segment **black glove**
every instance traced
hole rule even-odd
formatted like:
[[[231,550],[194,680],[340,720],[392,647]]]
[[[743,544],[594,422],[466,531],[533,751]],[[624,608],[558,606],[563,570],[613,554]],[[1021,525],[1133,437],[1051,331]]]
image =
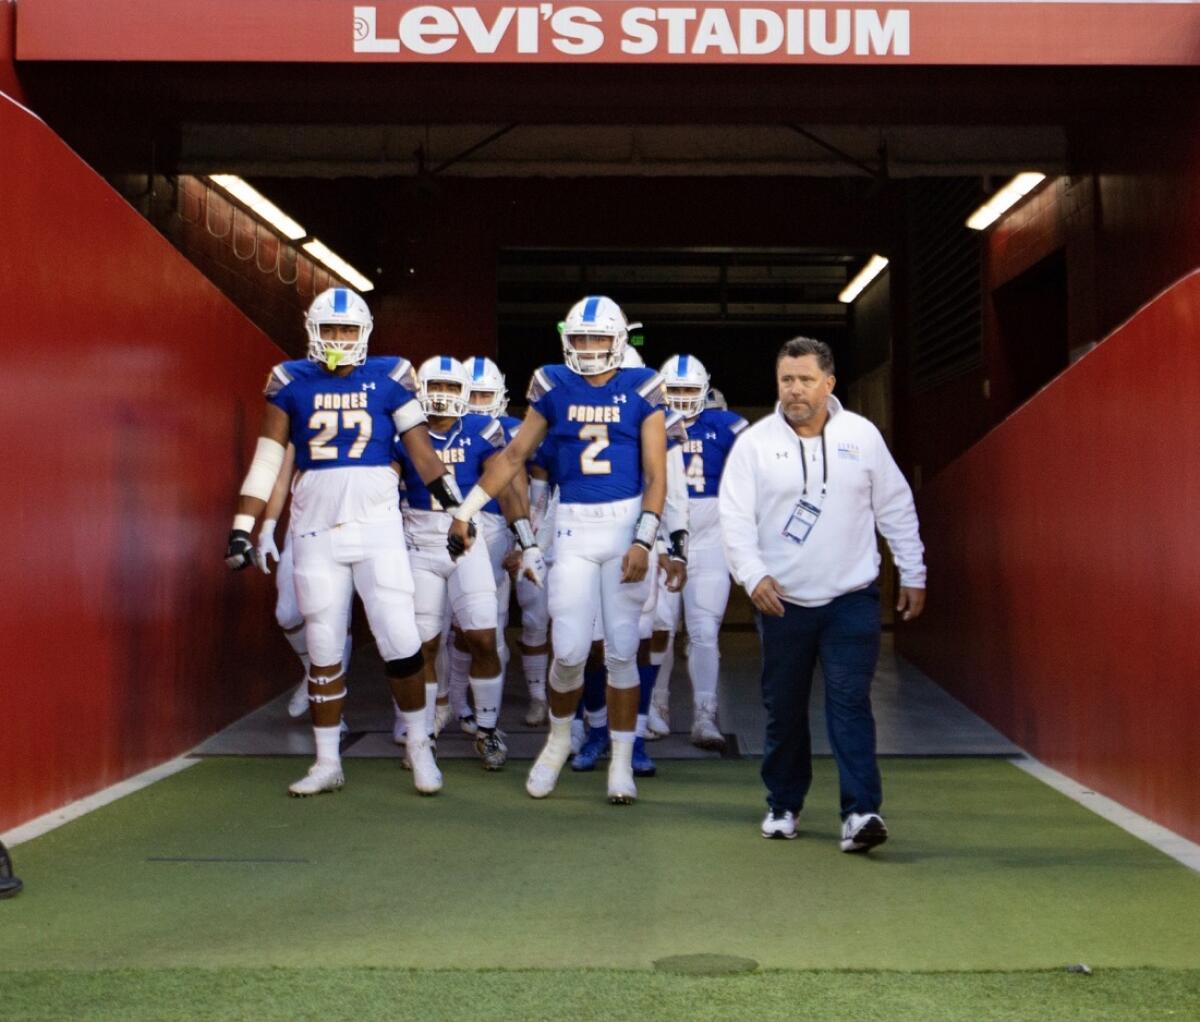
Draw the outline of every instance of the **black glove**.
[[[688,545],[689,535],[687,530],[677,530],[671,533],[669,555],[670,559],[681,562],[686,564],[688,559]]]
[[[461,537],[455,534],[452,534],[448,536],[447,547],[452,560],[456,560],[466,551],[467,546]],[[468,522],[468,537],[473,540],[475,538],[477,531],[473,522]]]
[[[256,564],[255,550],[248,532],[238,529],[233,529],[230,533],[225,554],[225,564],[232,570],[242,570]]]

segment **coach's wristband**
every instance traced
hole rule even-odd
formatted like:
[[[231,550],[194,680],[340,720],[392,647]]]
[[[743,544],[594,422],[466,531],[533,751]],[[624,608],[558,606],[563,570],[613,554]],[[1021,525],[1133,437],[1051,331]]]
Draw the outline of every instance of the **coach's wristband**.
[[[536,539],[532,525],[528,518],[522,517],[515,520],[510,527],[516,537],[518,543],[523,551],[537,545]]]
[[[648,551],[652,550],[658,534],[660,516],[651,511],[643,510],[640,514],[636,524],[633,540],[634,544],[642,546]]]
[[[454,511],[453,516],[457,520],[467,522],[479,512],[493,498],[477,483]]]

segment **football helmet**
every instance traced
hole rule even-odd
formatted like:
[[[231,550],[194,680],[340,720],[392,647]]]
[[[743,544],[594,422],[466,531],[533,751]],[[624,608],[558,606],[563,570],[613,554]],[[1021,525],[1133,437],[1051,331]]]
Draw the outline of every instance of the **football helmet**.
[[[668,406],[690,418],[696,416],[704,409],[710,383],[710,377],[703,364],[695,357],[687,354],[673,355],[663,365],[660,371],[663,375]]]
[[[305,326],[308,338],[308,358],[332,371],[344,365],[361,365],[366,361],[368,340],[373,327],[373,318],[365,300],[355,292],[345,287],[334,287],[326,290],[317,296],[310,305],[305,315]],[[321,337],[321,325],[354,326],[358,327],[358,338],[353,340],[328,340]]]
[[[722,392],[718,388],[710,388],[704,405],[705,409],[712,409],[727,410],[728,406],[727,402]]]
[[[506,414],[508,399],[504,375],[496,364],[489,358],[477,356],[467,360],[463,365],[469,380],[468,407],[471,412],[496,417]],[[490,400],[486,404],[473,401],[476,395],[491,394]]]
[[[630,328],[641,324],[629,324],[617,303],[606,296],[588,296],[576,303],[569,311],[564,322],[560,325],[565,363],[572,371],[585,376],[596,375],[621,367]],[[612,341],[608,349],[581,351],[576,348],[577,341],[588,338],[608,338]]]
[[[640,368],[646,365],[640,353],[634,348],[630,346],[626,346],[622,359],[621,368]]]
[[[453,357],[443,355],[431,357],[421,364],[417,374],[418,388],[417,394],[419,403],[427,416],[440,416],[460,418],[468,412],[468,395],[470,382],[463,364]],[[442,384],[435,390],[430,391],[431,384]]]

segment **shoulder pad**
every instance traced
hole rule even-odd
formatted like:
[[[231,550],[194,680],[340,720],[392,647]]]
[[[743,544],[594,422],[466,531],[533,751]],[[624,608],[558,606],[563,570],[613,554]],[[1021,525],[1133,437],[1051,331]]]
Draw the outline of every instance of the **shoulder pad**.
[[[688,438],[687,432],[684,423],[684,415],[680,412],[670,412],[666,421],[666,431],[668,440],[680,443],[685,442]]]
[[[500,421],[489,418],[479,431],[480,437],[491,444],[495,447],[500,448],[504,447],[506,443],[506,436],[504,428]]]
[[[269,399],[275,396],[291,383],[294,378],[288,367],[288,363],[281,363],[274,366],[270,371],[264,389],[264,396]]]
[[[388,376],[409,390],[415,393],[419,389],[415,373],[411,364],[408,360],[402,357],[395,357],[394,364],[388,371]]]
[[[646,369],[647,378],[637,384],[637,393],[649,403],[656,406],[666,404],[664,380],[661,374],[656,371]]]
[[[554,386],[556,382],[551,372],[552,367],[544,366],[534,371],[527,390],[527,400],[531,405],[544,397]]]

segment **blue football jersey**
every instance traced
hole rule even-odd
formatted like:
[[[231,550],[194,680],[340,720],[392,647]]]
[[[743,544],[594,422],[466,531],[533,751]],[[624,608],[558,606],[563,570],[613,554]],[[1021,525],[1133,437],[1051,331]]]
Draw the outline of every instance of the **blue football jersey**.
[[[469,414],[459,419],[444,435],[430,431],[430,439],[441,460],[452,473],[461,492],[465,494],[478,482],[487,460],[506,445],[503,428],[497,420],[478,414]],[[399,463],[407,505],[413,509],[431,511],[445,510],[430,493],[402,443],[398,439],[393,446],[392,459]]]
[[[409,362],[400,357],[374,356],[342,377],[329,372],[312,361],[299,360],[280,363],[271,370],[265,390],[267,400],[289,414],[291,439],[296,453],[296,468],[305,471],[356,466],[387,466],[393,461],[391,451],[396,432],[392,413],[415,400],[416,380]]]
[[[736,414],[722,409],[705,409],[686,428],[686,439],[683,443],[684,461],[690,498],[717,497],[720,480],[728,454],[738,434],[748,426],[747,420]]]
[[[609,503],[641,495],[643,486],[640,440],[642,422],[651,415],[660,413],[666,404],[662,376],[650,368],[621,368],[607,383],[596,387],[564,365],[546,365],[534,373],[527,395],[529,403],[546,419],[553,463],[549,473],[560,489],[562,503]]]

